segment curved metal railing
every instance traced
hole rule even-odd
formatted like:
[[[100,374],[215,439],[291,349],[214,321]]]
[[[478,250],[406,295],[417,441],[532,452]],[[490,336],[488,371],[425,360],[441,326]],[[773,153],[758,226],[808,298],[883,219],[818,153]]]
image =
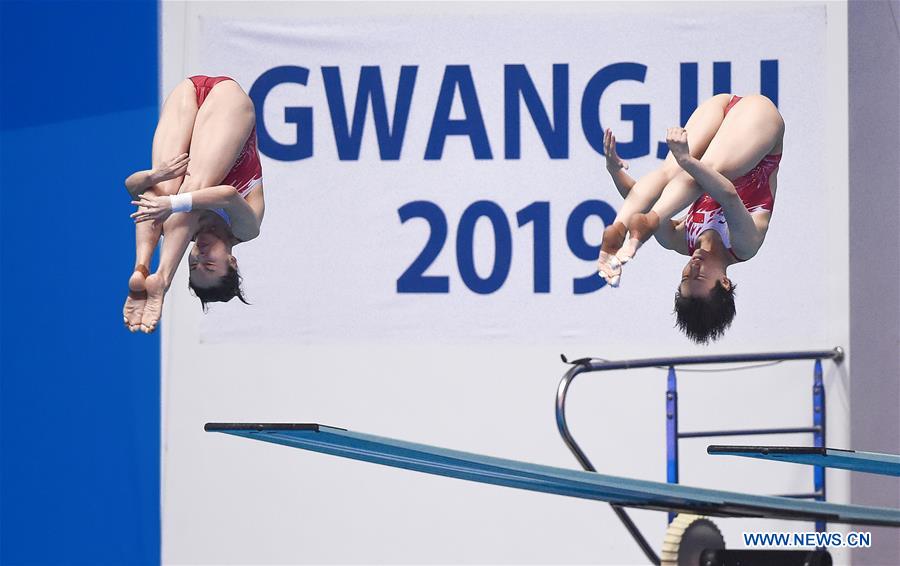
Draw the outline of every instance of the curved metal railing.
[[[686,365],[720,364],[785,361],[794,360],[815,360],[830,359],[837,363],[842,363],[844,356],[843,348],[837,347],[831,350],[782,352],[747,354],[652,358],[618,361],[611,361],[589,358],[573,361],[572,366],[564,375],[557,389],[556,404],[556,416],[557,426],[564,441],[584,470],[593,472],[597,471],[571,433],[566,420],[565,407],[569,387],[578,375],[593,372],[654,367],[669,368]],[[660,559],[637,527],[622,507],[611,503],[611,507],[652,564],[659,565]]]

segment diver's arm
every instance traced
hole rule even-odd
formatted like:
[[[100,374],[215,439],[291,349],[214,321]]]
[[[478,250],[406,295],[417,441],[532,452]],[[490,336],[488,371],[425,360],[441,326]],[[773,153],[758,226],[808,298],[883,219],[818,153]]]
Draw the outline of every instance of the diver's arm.
[[[125,181],[125,185],[129,193],[136,196],[149,189],[155,185],[184,175],[190,160],[188,153],[183,153],[168,160],[165,160],[153,169],[140,171],[131,174]]]
[[[125,181],[125,185],[128,192],[134,195],[138,195],[142,192],[147,190],[157,183],[154,180],[153,170],[143,170],[131,174]]]
[[[231,222],[231,231],[238,240],[245,242],[256,238],[259,234],[265,208],[263,187],[261,182],[245,199],[237,195],[230,198],[228,205],[222,208],[229,214]]]
[[[654,232],[654,236],[659,244],[663,247],[683,255],[690,255],[684,233],[684,224],[683,219],[678,221],[674,220],[662,221],[658,229]]]
[[[224,209],[228,212],[228,207],[233,205],[233,203],[236,199],[243,200],[233,186],[229,185],[220,185],[195,190],[186,194],[191,194],[191,202],[192,210],[201,209],[209,210],[220,209]]]
[[[768,225],[768,214],[757,223],[744,205],[730,180],[725,177],[708,165],[692,157],[688,156],[677,160],[682,168],[695,179],[702,191],[710,196],[721,205],[727,222],[732,249],[737,256],[743,259],[748,259],[756,254],[763,242]]]
[[[627,197],[631,189],[634,185],[636,181],[621,168],[613,168],[607,167],[609,173],[619,193],[623,199]]]
[[[223,185],[195,190],[189,193],[192,198],[192,209],[222,209],[228,214],[231,225],[230,229],[235,238],[243,242],[254,239],[259,235],[264,207],[262,188],[261,182],[248,196],[246,201],[232,185]]]
[[[256,238],[260,232],[260,227],[264,210],[263,189],[261,183],[248,195],[246,201],[231,185],[223,185],[196,190],[191,192],[193,209],[222,209],[228,214],[230,221],[232,234],[239,240],[243,242]]]
[[[265,212],[264,188],[261,181],[258,186],[249,194],[245,197],[245,201],[253,211],[256,221],[257,232],[260,229]]]
[[[619,193],[623,199],[627,197],[636,180],[625,172],[628,168],[628,163],[621,159],[617,153],[615,136],[610,129],[606,129],[604,136],[604,153],[606,157],[606,167]]]
[[[159,264],[156,272],[163,277],[165,289],[169,288],[173,280],[176,271],[189,244],[197,229],[200,213],[171,215],[163,224],[164,237],[159,258]]]
[[[222,209],[229,215],[234,236],[243,241],[255,238],[259,232],[259,224],[261,219],[234,188],[230,185],[220,185],[181,193],[175,196],[160,196],[149,193],[140,194],[139,200],[131,202],[139,209],[130,216],[137,222],[153,221],[158,222],[166,221],[173,213],[173,201],[189,197],[190,203],[190,210],[211,210]]]

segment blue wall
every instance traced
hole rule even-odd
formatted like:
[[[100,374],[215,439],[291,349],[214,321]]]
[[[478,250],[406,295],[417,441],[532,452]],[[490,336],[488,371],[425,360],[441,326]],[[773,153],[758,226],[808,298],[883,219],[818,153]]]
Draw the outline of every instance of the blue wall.
[[[158,336],[132,335],[123,328],[121,310],[135,250],[129,200],[121,181],[132,171],[149,167],[150,145],[158,111],[157,3],[9,2],[0,3],[0,135],[0,443],[0,563],[5,564],[158,564],[160,560],[159,508],[160,348]]]

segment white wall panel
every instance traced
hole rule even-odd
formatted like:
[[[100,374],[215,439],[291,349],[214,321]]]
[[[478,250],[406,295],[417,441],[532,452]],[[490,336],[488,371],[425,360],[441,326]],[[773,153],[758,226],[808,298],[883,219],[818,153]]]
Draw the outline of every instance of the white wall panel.
[[[206,421],[315,422],[452,448],[561,466],[577,466],[557,435],[552,409],[556,385],[565,369],[557,354],[614,358],[824,348],[848,343],[848,284],[847,252],[846,9],[843,4],[418,4],[164,3],[164,91],[191,74],[231,74],[248,90],[262,73],[284,64],[309,68],[309,83],[273,88],[262,115],[273,136],[287,144],[295,133],[284,121],[284,107],[313,108],[314,156],[287,163],[262,155],[268,213],[259,239],[235,248],[252,305],[214,305],[206,316],[188,292],[183,267],[167,300],[164,331],[164,562],[169,563],[642,563],[642,555],[606,505],[430,477],[202,432]],[[602,98],[600,118],[628,141],[632,126],[619,115],[623,104],[649,104],[652,153],[667,127],[678,122],[680,62],[698,62],[700,100],[712,94],[712,63],[731,61],[733,91],[759,92],[759,61],[779,60],[779,105],[788,126],[772,227],[760,255],[729,273],[738,284],[738,317],[725,338],[711,347],[694,346],[672,327],[672,297],[683,260],[652,242],[626,271],[621,288],[574,296],[571,278],[589,273],[592,264],[573,257],[566,244],[565,223],[575,204],[597,198],[618,208],[620,198],[581,130],[581,100],[592,74],[612,63],[635,62],[647,66],[645,81],[614,83]],[[581,377],[571,394],[570,421],[574,431],[603,472],[664,480],[664,370]],[[681,374],[683,429],[800,425],[811,423],[811,362],[719,375]],[[380,65],[391,116],[400,65],[419,65],[402,158],[381,161],[370,113],[358,161],[338,160],[321,68],[339,66],[349,112],[353,107],[360,65]],[[569,158],[549,160],[524,107],[522,159],[504,160],[503,65],[525,64],[548,107],[553,63],[569,64]],[[456,264],[456,229],[462,210],[481,198],[500,203],[512,227],[511,275],[497,292],[483,296],[466,289]],[[475,160],[468,139],[451,135],[440,161],[422,159],[446,65],[470,65],[494,159]],[[683,444],[682,479],[688,484],[764,493],[809,491],[812,473],[799,468],[711,459],[702,440]],[[449,276],[449,294],[398,295],[395,281],[420,251],[427,235],[422,219],[400,224],[397,208],[421,198],[439,203],[449,222],[448,241],[428,273]],[[516,228],[515,212],[535,200],[551,202],[551,293],[532,292],[531,229]],[[845,446],[848,440],[848,369],[826,363],[830,445]],[[738,546],[742,529],[809,528],[806,524],[721,520],[729,545]],[[657,547],[666,525],[663,513],[635,512],[636,520]],[[494,254],[489,231],[478,225],[475,258],[483,275]],[[829,472],[829,499],[846,500],[846,476]],[[660,163],[653,155],[631,160],[632,175],[644,174]],[[587,240],[599,242],[601,223],[595,218],[587,224]],[[462,117],[458,97],[452,118]]]

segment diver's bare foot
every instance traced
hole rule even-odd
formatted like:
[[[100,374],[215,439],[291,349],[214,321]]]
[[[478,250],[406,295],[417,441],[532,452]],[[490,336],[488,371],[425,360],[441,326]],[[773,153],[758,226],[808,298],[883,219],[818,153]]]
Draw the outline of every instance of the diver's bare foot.
[[[140,327],[143,312],[146,301],[147,295],[145,288],[145,280],[148,273],[147,269],[142,265],[138,265],[129,279],[128,285],[129,291],[123,310],[124,324],[131,332],[136,332]]]
[[[633,259],[641,245],[649,239],[659,227],[660,221],[659,217],[656,212],[652,211],[646,214],[635,214],[631,219],[629,223],[629,232],[631,237],[624,243],[616,255],[623,264]]]
[[[623,244],[627,233],[627,229],[623,222],[615,222],[604,230],[601,247],[601,251],[612,255],[616,254]]]
[[[152,274],[146,278],[145,283],[147,298],[143,311],[140,330],[145,333],[150,333],[154,332],[161,316],[165,291],[165,286],[162,277],[158,274]]]

